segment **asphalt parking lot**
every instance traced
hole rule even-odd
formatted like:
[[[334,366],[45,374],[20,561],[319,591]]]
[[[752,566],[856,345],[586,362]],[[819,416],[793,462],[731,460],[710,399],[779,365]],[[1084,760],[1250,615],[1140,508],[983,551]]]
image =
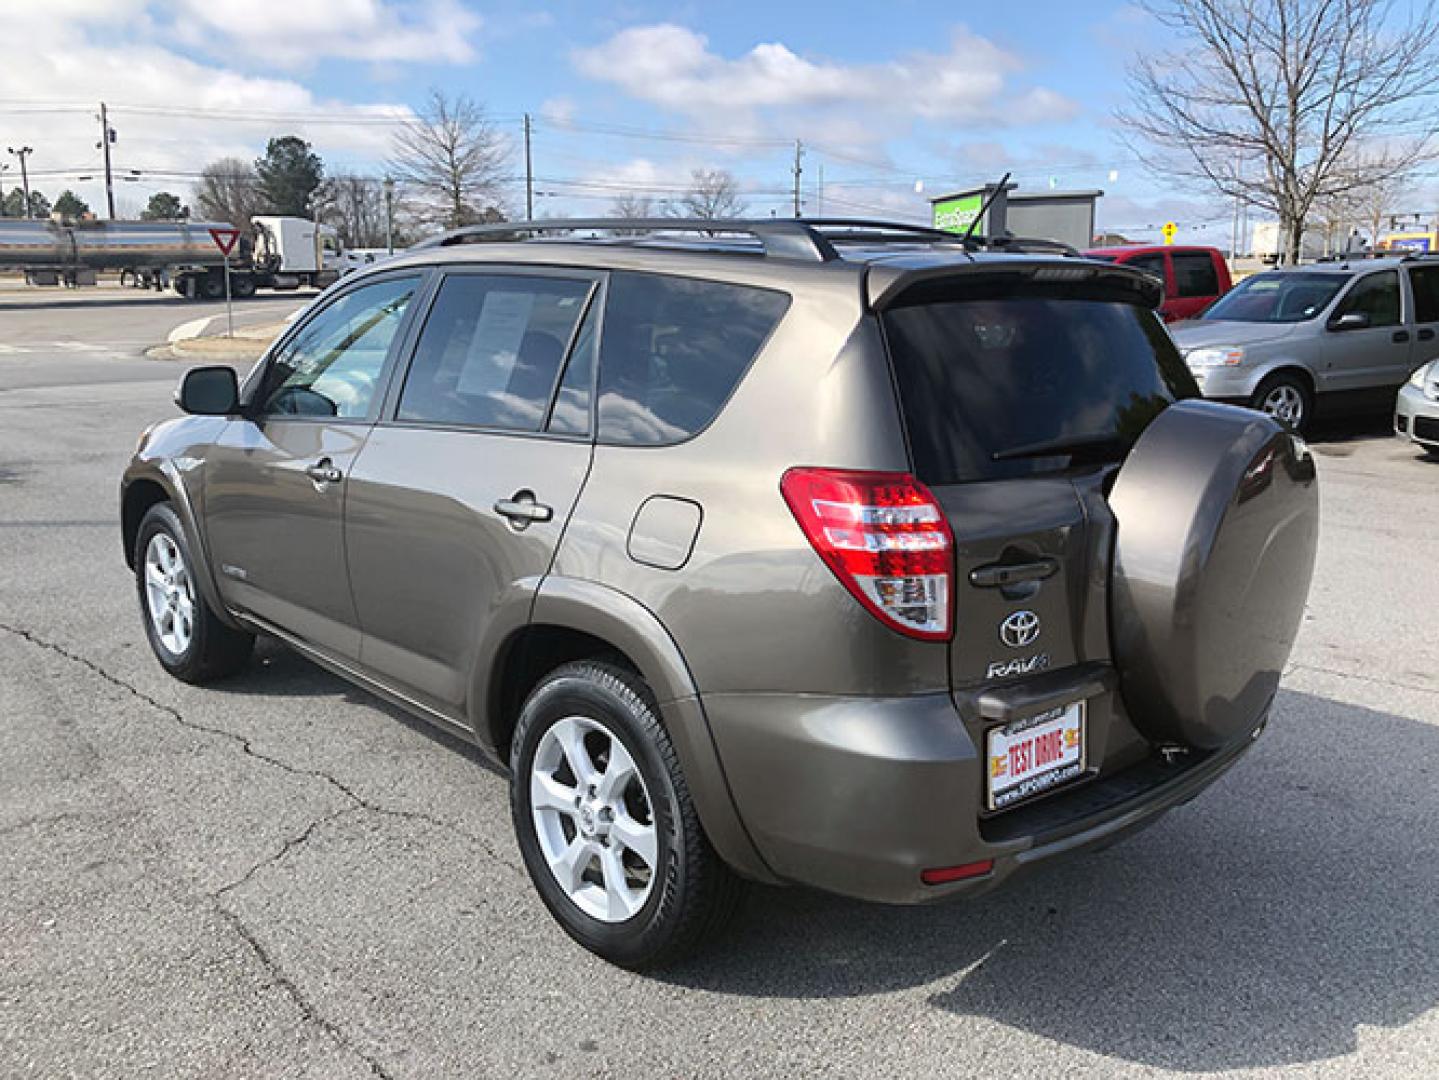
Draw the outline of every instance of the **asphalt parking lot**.
[[[1124,1076],[1213,1073],[1361,1077],[1432,1076],[1439,1053],[1439,722],[1438,466],[1388,435],[1382,422],[1331,425],[1314,441],[1324,489],[1320,560],[1302,635],[1268,731],[1248,759],[1207,794],[1128,842],[969,904],[910,910],[864,905],[800,890],[756,889],[723,945],[681,969],[645,978],[610,968],[569,942],[532,893],[511,837],[504,780],[469,750],[273,645],[241,678],[204,691],[168,679],[149,655],[117,537],[116,481],[142,427],[167,414],[181,364],[144,359],[141,352],[202,311],[183,303],[64,300],[53,307],[21,293],[0,297],[0,1077],[202,1077],[693,1076]],[[246,301],[244,318],[283,318],[295,300]]]

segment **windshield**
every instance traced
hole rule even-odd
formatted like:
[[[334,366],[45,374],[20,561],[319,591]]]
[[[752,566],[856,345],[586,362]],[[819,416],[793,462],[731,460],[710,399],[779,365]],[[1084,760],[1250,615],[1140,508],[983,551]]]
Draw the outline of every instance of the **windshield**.
[[[1325,310],[1338,291],[1350,280],[1350,275],[1338,274],[1279,272],[1267,272],[1247,278],[1209,308],[1201,317],[1206,320],[1221,320],[1260,323],[1295,323],[1312,319]]]
[[[1067,468],[1081,460],[1118,459],[1157,414],[1177,398],[1198,396],[1197,387],[1154,311],[1120,302],[1009,293],[991,298],[924,303],[890,309],[884,320],[916,471],[921,480],[934,484],[1024,476]]]

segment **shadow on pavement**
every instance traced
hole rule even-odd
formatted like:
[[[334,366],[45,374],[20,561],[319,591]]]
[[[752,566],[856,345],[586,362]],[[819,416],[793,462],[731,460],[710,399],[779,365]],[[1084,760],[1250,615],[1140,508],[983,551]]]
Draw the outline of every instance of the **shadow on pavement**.
[[[1269,731],[1253,753],[1215,787],[1150,830],[1109,851],[1081,857],[979,900],[927,908],[883,908],[797,890],[755,889],[739,924],[722,945],[667,979],[694,988],[756,997],[833,998],[933,986],[927,1003],[945,1012],[990,1020],[1106,1056],[1181,1072],[1259,1068],[1320,1061],[1353,1050],[1359,1025],[1402,1026],[1439,1004],[1438,840],[1434,829],[1439,731],[1426,724],[1303,694],[1284,692]]]

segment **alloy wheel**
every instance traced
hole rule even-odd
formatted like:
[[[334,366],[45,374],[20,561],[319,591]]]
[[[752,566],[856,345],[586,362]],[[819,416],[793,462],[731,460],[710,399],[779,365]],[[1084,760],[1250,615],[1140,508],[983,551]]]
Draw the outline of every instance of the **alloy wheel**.
[[[1293,385],[1281,384],[1272,388],[1265,396],[1261,404],[1262,411],[1274,418],[1296,428],[1302,423],[1304,411],[1303,395]]]
[[[144,558],[144,576],[148,614],[156,637],[172,655],[181,656],[188,650],[193,639],[195,626],[195,606],[192,582],[183,555],[173,537],[164,532],[156,532],[150,540]]]
[[[567,897],[585,914],[603,923],[620,923],[634,916],[642,909],[654,888],[658,858],[658,837],[650,794],[631,754],[611,731],[589,717],[571,716],[556,721],[542,736],[533,758],[529,783],[530,805],[538,841],[548,868]]]

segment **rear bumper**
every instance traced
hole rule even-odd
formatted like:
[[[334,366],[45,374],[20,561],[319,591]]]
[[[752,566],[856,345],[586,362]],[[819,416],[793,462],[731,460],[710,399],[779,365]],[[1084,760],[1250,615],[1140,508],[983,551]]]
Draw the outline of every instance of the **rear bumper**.
[[[1439,449],[1439,401],[1428,399],[1420,388],[1406,384],[1397,395],[1395,409],[1395,433],[1422,446]]]
[[[1109,843],[1154,821],[1167,810],[1193,798],[1241,758],[1262,728],[1264,716],[1256,717],[1253,733],[1216,752],[1189,755],[1170,765],[1156,754],[1061,788],[1046,797],[991,816],[981,814],[984,798],[982,757],[947,693],[895,699],[744,694],[706,696],[705,706],[740,816],[762,857],[781,879],[867,900],[911,904],[981,893],[1049,859]],[[920,875],[926,869],[957,866],[990,858],[995,865],[985,876],[938,886],[924,885]]]

